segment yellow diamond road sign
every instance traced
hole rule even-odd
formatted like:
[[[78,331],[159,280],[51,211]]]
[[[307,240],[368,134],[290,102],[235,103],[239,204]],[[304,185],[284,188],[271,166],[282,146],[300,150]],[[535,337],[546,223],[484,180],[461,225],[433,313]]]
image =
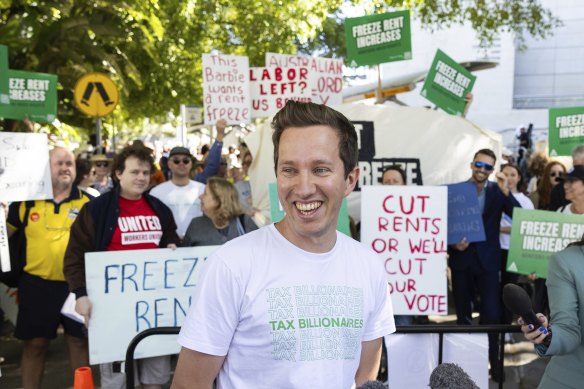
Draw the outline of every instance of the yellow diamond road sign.
[[[104,74],[100,73],[90,73],[81,77],[76,83],[74,91],[74,98],[77,108],[82,112],[93,117],[103,117],[113,112],[119,100],[119,94],[116,86],[110,78]]]

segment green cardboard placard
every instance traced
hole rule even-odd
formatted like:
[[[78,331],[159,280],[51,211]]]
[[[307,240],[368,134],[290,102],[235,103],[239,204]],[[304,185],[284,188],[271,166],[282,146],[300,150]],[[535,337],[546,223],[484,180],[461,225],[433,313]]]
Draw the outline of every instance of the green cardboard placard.
[[[563,249],[570,243],[580,240],[584,232],[584,219],[582,215],[568,214],[556,212],[515,208],[513,213],[510,246],[507,264],[507,271],[527,275],[535,272],[538,277],[547,278],[548,261],[552,254]]]
[[[567,108],[551,108],[549,111],[549,135],[548,143],[550,156],[570,156],[574,147],[584,143],[584,107],[571,107]]]
[[[465,98],[468,92],[472,90],[476,77],[443,52],[438,49],[425,80],[423,87],[420,94],[448,113],[459,116],[463,115],[466,102]]]
[[[9,69],[8,54],[8,47],[4,45],[0,45],[0,105],[6,105],[10,103],[9,96],[9,88],[8,73]]]
[[[268,186],[270,209],[271,222],[275,223],[283,219],[285,215],[284,210],[280,203],[277,191],[277,183],[270,183]],[[348,199],[344,198],[341,206],[337,226],[337,230],[343,233],[348,236],[351,236],[349,224],[349,220],[347,200]]]
[[[390,13],[378,14],[346,19],[345,24],[346,45],[349,65],[352,67],[377,64],[410,59],[412,58],[410,16],[410,11],[406,10]]]
[[[0,105],[0,117],[20,120],[27,119],[38,122],[51,122],[56,119],[57,109],[57,76],[50,74],[12,70],[8,70],[9,86],[9,94],[10,104],[6,105]]]

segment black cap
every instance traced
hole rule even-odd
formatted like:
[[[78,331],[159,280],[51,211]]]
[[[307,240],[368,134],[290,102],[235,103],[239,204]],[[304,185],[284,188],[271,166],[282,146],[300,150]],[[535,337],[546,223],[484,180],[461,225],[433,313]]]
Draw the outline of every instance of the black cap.
[[[558,180],[563,181],[568,181],[583,180],[584,182],[584,166],[580,165],[575,165],[573,169],[569,172],[561,175],[558,179]]]
[[[175,155],[186,155],[192,157],[193,157],[189,149],[185,147],[179,146],[175,146],[177,147],[172,148],[169,154],[169,157],[171,157]]]

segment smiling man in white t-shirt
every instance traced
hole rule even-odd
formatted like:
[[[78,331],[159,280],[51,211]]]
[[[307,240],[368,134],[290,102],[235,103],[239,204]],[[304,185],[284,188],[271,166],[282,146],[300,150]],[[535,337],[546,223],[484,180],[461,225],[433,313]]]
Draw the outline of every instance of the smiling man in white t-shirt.
[[[375,253],[363,245],[336,231],[341,202],[353,189],[359,176],[357,138],[353,125],[340,113],[328,107],[311,103],[288,102],[272,121],[278,194],[286,214],[283,220],[226,243],[208,259],[195,292],[190,310],[179,336],[182,347],[172,388],[211,388],[216,377],[219,388],[350,388],[376,378],[379,366],[382,338],[395,330],[389,291],[383,268]]]

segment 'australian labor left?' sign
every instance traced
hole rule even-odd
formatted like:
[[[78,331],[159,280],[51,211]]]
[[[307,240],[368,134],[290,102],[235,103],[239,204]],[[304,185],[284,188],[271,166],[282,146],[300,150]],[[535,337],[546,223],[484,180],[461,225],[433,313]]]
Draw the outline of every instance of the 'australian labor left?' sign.
[[[448,113],[459,116],[463,115],[466,102],[466,95],[472,91],[476,77],[442,51],[438,50],[426,77],[421,93],[421,95]]]
[[[410,19],[410,11],[405,11],[371,15],[354,18],[350,18],[345,21],[345,32],[348,61],[351,67],[357,66],[372,65],[408,59],[412,59]]]
[[[549,154],[552,156],[567,156],[571,154],[573,148],[584,142],[584,107],[572,107],[568,108],[553,108],[549,110]]]
[[[50,74],[12,70],[8,70],[8,82],[9,104],[0,104],[0,117],[21,120],[26,118],[38,122],[51,122],[56,119],[57,109],[57,76]]]
[[[150,328],[166,326],[181,326],[189,309],[191,298],[204,262],[217,246],[188,247],[187,248],[119,251],[87,253],[85,263],[88,295],[93,305],[89,326],[89,339],[90,363],[94,364],[125,360],[126,350],[131,340],[139,333]],[[176,336],[151,336],[138,344],[135,354],[136,358],[175,354],[180,350]]]

